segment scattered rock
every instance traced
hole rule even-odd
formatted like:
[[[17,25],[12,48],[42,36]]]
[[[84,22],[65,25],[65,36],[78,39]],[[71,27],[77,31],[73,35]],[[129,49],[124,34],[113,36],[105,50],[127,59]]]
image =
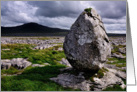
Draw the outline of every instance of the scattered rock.
[[[40,45],[35,47],[34,49],[40,49],[40,50],[53,47],[53,46],[57,46],[57,44],[42,44]]]
[[[116,61],[108,61],[106,62],[114,63]]]
[[[47,63],[44,63],[43,65],[39,64],[32,64],[32,67],[43,67],[51,64]]]
[[[120,78],[125,79],[126,79],[126,73],[121,71],[118,71],[114,69],[109,69],[109,71],[113,73]]]
[[[18,43],[23,44],[34,44],[39,45],[44,44],[57,43],[63,43],[64,42],[64,38],[62,37],[58,37],[56,38],[57,37],[52,38],[51,36],[51,40],[49,37],[49,39],[41,40],[40,41],[41,37],[24,37],[26,38],[22,37],[1,37],[1,44],[14,44]]]
[[[58,62],[61,64],[65,65],[69,67],[72,67],[68,61],[68,60],[64,58],[63,57],[61,61]]]
[[[123,54],[126,54],[126,48],[119,48],[118,51]]]
[[[120,45],[115,42],[111,42],[112,46],[113,45],[117,46]]]
[[[114,53],[110,56],[122,59],[126,58],[126,56],[124,56],[120,53],[118,54]]]
[[[6,59],[7,60],[0,60],[2,61],[1,65],[1,69],[8,69],[12,66],[18,69],[24,69],[32,64],[32,63],[26,60],[27,59],[19,58],[14,58],[10,60]]]
[[[8,48],[6,49],[1,49],[4,50],[11,50]]]
[[[51,65],[48,63],[44,63],[44,65]]]
[[[104,64],[104,67],[112,69],[122,70],[126,70],[126,67],[117,67],[116,65],[110,64]]]
[[[106,61],[107,55],[108,57],[111,53],[111,48],[109,40],[107,35],[102,21],[100,16],[98,15],[94,9],[91,9],[91,15],[93,16],[89,16],[89,14],[88,15],[86,11],[82,12],[78,18],[72,26],[71,29],[67,35],[66,35],[64,44],[63,45],[65,53],[66,56],[71,65],[75,68],[81,71],[92,70],[97,70],[102,67],[102,63]]]
[[[59,47],[57,51],[63,51],[63,48],[61,47]]]
[[[32,67],[44,67],[46,65],[34,64],[33,63]]]

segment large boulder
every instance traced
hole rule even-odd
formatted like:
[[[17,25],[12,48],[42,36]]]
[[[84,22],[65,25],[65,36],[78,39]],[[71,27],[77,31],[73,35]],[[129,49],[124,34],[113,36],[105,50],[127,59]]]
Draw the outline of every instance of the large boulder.
[[[87,10],[83,11],[75,22],[71,27],[71,29],[67,35],[66,35],[64,44],[63,45],[63,49],[64,47],[65,54],[68,60],[73,67],[74,68],[75,68],[82,71],[91,70],[97,70],[101,68],[103,63],[106,61],[107,55],[108,57],[111,53],[111,48],[109,40],[105,30],[105,28],[101,19],[100,15],[93,9],[85,9]]]

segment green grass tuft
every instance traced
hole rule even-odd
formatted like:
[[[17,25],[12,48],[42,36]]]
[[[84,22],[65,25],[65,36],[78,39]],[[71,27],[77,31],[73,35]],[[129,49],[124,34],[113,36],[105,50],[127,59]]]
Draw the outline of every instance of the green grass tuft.
[[[122,59],[117,58],[113,57],[114,58],[108,58],[108,61],[115,61],[113,63],[109,62],[106,63],[108,64],[112,64],[117,66],[118,67],[126,67],[126,58]]]
[[[93,8],[86,8],[84,11],[88,12],[86,13],[91,13],[91,9]]]
[[[102,91],[126,91],[126,88],[124,89],[121,88],[120,85],[115,85],[112,87],[108,87]]]
[[[4,74],[9,74],[7,75],[13,74],[17,74],[23,72],[23,70],[19,70],[13,67],[8,68],[10,69],[5,70],[1,70],[1,75]]]

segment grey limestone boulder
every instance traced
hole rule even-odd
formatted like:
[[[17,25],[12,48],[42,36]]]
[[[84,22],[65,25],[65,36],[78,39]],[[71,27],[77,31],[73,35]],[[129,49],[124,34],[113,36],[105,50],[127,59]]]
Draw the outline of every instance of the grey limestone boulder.
[[[63,46],[65,53],[66,56],[68,60],[73,67],[74,68],[84,71],[89,70],[97,70],[101,68],[103,63],[105,62],[107,57],[110,56],[111,52],[111,47],[110,42],[106,33],[105,28],[101,19],[100,15],[93,9],[91,9],[91,12],[89,12],[83,11],[72,26],[71,25],[71,29],[67,35],[66,34],[65,40]]]

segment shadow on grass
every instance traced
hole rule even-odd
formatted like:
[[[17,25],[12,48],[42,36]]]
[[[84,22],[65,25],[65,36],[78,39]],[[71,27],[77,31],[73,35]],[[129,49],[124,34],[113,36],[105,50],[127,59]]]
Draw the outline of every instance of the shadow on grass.
[[[60,69],[66,67],[64,66],[60,66],[62,65],[58,66],[55,65],[53,66],[38,67],[26,69],[21,75],[15,76],[3,76],[1,80],[1,87],[2,91],[74,91],[74,89],[66,88],[64,88],[57,84],[49,80],[49,78],[54,77],[55,77],[59,74],[60,74],[59,68]]]

